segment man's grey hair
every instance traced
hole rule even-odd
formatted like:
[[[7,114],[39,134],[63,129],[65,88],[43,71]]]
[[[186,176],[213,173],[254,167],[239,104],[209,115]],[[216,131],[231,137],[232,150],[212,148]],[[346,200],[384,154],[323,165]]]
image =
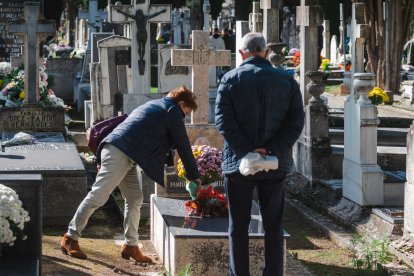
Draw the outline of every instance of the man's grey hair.
[[[241,49],[244,53],[251,53],[262,52],[266,50],[266,41],[262,33],[252,32],[251,32],[247,34],[242,38]]]

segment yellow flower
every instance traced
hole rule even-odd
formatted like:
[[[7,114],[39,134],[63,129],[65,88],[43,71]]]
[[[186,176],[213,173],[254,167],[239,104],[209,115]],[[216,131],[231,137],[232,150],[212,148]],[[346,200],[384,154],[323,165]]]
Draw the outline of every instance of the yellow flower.
[[[389,98],[386,92],[382,89],[378,87],[374,87],[370,92],[368,96],[369,100],[370,98],[371,100],[374,105],[377,105],[389,101]]]
[[[0,79],[0,87],[3,83],[3,80]]]
[[[20,100],[21,99],[24,99],[25,97],[25,92],[23,91],[21,91],[19,95]]]

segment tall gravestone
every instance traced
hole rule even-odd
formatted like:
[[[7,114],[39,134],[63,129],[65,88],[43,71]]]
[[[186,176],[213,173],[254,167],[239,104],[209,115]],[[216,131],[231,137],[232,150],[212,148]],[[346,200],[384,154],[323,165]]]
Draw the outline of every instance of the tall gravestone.
[[[283,0],[260,0],[260,8],[263,9],[263,34],[268,44],[269,43],[275,43],[280,41],[279,20],[279,10],[283,4]]]
[[[242,64],[242,59],[241,55],[237,52],[240,48],[241,49],[242,38],[248,33],[249,33],[249,22],[247,21],[236,21],[236,29],[237,31],[235,35],[236,35],[236,67],[240,66],[241,62]]]
[[[261,32],[263,29],[263,17],[260,11],[260,3],[258,2],[253,2],[252,5],[252,13],[249,14],[249,28],[251,32]]]
[[[332,151],[330,142],[329,131],[329,115],[327,106],[324,103],[320,96],[325,90],[325,86],[322,82],[324,74],[318,71],[308,71],[305,76],[311,80],[307,85],[307,90],[312,97],[309,101],[305,108],[305,126],[303,132],[296,145],[297,149],[296,160],[296,168],[300,173],[308,178],[311,183],[317,183],[323,180],[328,180],[332,178],[332,174],[330,164],[330,159]]]
[[[151,5],[149,0],[136,1],[132,0],[130,5],[108,5],[109,17],[109,21],[115,23],[122,23],[130,25],[131,51],[131,62],[133,78],[132,85],[132,93],[124,95],[124,113],[130,113],[133,109],[151,99],[149,96],[151,83],[150,78],[151,73],[150,50],[150,23],[171,23],[171,5]]]
[[[5,61],[10,61],[10,56],[14,55],[18,55],[20,52],[20,47],[22,43],[21,39],[19,37],[8,32],[7,26],[9,22],[20,19],[24,14],[24,4],[25,0],[2,0],[0,3],[0,62]],[[40,7],[40,11],[43,11],[43,0],[38,0]]]
[[[404,235],[409,237],[412,243],[414,240],[414,199],[413,201],[414,193],[414,122],[411,126],[407,136],[407,147],[406,170],[406,178],[407,180],[405,184],[405,193],[404,198],[405,196],[404,209]]]
[[[206,31],[210,31],[210,11],[211,9],[209,0],[204,0],[203,5],[203,30]]]
[[[24,90],[27,94],[25,99],[25,103],[17,110],[1,110],[0,131],[24,130],[31,131],[49,131],[64,132],[64,115],[62,109],[54,110],[44,110],[37,104],[39,97],[39,45],[41,37],[46,38],[46,35],[54,32],[54,21],[39,21],[39,3],[32,2],[25,4],[24,18],[8,25],[8,32],[12,34],[17,34],[22,36],[23,44],[25,49],[23,55],[24,56],[25,86]]]
[[[330,43],[331,39],[330,26],[330,21],[328,20],[324,20],[323,27],[324,27],[323,36],[323,47],[322,54],[325,58],[330,59]]]
[[[302,91],[304,104],[306,105],[310,99],[310,95],[306,88],[306,86],[310,80],[305,74],[310,71],[317,71],[320,65],[319,62],[318,37],[318,28],[322,25],[323,15],[322,5],[321,7],[318,0],[301,0],[301,6],[298,6],[296,11],[297,17],[297,25],[300,26],[300,39],[301,43],[300,52],[300,90]]]
[[[97,47],[99,54],[99,58],[98,62],[92,63],[92,75],[93,75],[91,84],[93,87],[92,92],[93,117],[92,115],[91,122],[105,120],[118,115],[118,112],[123,112],[123,95],[128,93],[128,84],[131,85],[132,79],[131,71],[127,68],[131,61],[130,58],[131,40],[127,38],[114,35],[98,41],[97,43]]]
[[[93,33],[100,32],[102,29],[102,22],[108,18],[108,16],[107,12],[102,10],[98,10],[98,1],[96,0],[89,0],[89,6],[88,11],[84,11],[80,10],[78,15],[79,19],[86,19],[89,31],[89,42],[91,39],[91,34]],[[88,44],[88,48],[90,51],[90,44]]]
[[[371,73],[359,73],[365,71],[363,66],[365,41],[368,34],[367,30],[367,26],[364,21],[364,3],[353,3],[352,8],[352,22],[354,31],[352,35],[352,66],[353,70],[352,83],[350,94],[345,102],[345,115],[344,122],[345,126],[343,172],[343,196],[351,200],[361,206],[374,205],[382,205],[384,201],[383,173],[377,162],[377,126],[379,122],[377,109],[368,98],[368,94],[375,84],[375,75]]]

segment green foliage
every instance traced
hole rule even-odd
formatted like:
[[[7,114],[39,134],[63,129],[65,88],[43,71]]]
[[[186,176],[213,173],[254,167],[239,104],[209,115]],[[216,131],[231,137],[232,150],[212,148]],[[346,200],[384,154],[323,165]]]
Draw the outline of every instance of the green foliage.
[[[192,276],[193,274],[192,269],[192,265],[193,264],[189,263],[182,269],[178,272],[178,276]],[[161,272],[157,275],[164,276],[171,276],[173,275],[169,272],[165,270]]]
[[[390,243],[390,240],[388,236],[384,236],[378,239],[368,239],[367,235],[362,236],[358,235],[354,235],[352,239],[352,243],[353,247],[352,252],[352,263],[354,267],[357,271],[357,275],[387,275],[386,271],[382,265],[390,261],[390,256],[388,252],[388,247]],[[361,248],[360,252],[357,248]]]

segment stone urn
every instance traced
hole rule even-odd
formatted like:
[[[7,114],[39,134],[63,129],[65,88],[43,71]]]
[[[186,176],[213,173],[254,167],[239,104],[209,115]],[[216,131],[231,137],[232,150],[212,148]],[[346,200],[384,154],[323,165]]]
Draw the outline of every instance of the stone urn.
[[[372,105],[371,101],[368,97],[368,95],[375,85],[375,74],[371,73],[355,73],[354,76],[354,84],[353,82],[355,93],[357,93],[355,96],[359,95],[358,103],[362,105]]]
[[[283,62],[285,58],[284,54],[282,53],[282,49],[288,45],[285,43],[268,43],[267,46],[268,49],[270,49],[270,52],[268,56],[268,59],[274,67],[280,67]]]
[[[305,76],[309,78],[310,82],[306,85],[307,91],[311,94],[312,98],[308,101],[311,103],[323,103],[323,101],[320,97],[323,93],[325,90],[325,85],[321,82],[323,82],[324,73],[319,71],[308,71],[310,72],[306,72]]]

